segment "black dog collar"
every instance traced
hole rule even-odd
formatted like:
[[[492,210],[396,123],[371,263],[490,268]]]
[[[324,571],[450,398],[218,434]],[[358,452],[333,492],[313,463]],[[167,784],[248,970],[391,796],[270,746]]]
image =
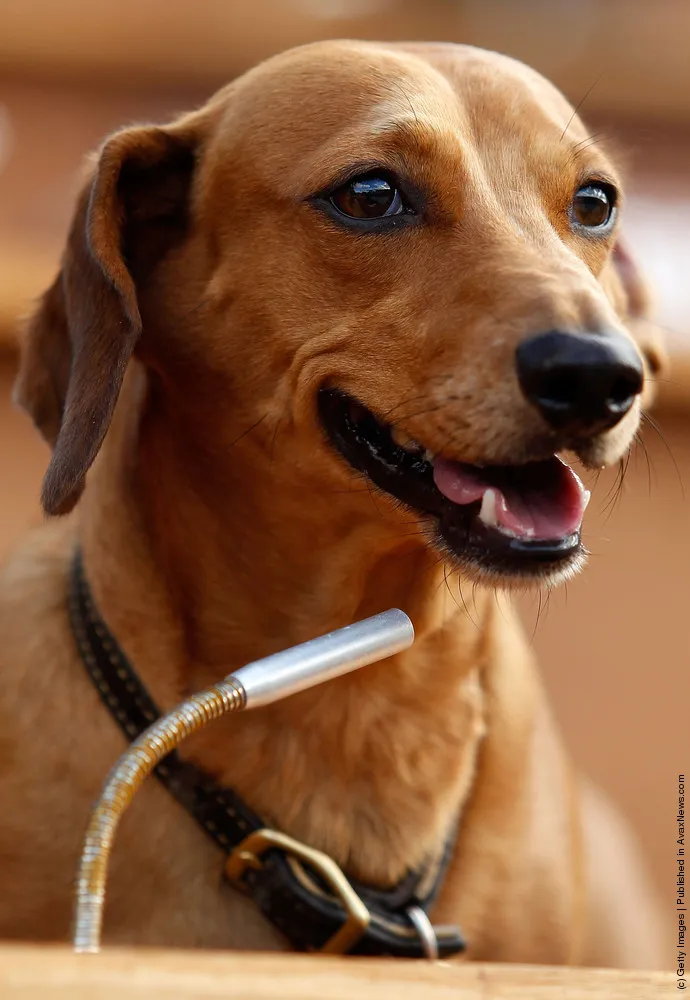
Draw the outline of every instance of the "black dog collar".
[[[227,855],[226,874],[234,886],[248,893],[269,922],[282,933],[296,950],[410,958],[447,957],[463,952],[466,944],[456,927],[433,927],[426,913],[438,894],[446,871],[454,837],[449,838],[442,857],[422,872],[411,872],[391,890],[381,890],[346,877],[333,860],[277,831],[268,829],[231,789],[224,788],[174,750],[156,769],[158,779]],[[69,610],[72,629],[82,661],[107,708],[131,742],[161,716],[158,710],[98,612],[83,571],[81,556],[77,551],[72,563],[69,586]]]

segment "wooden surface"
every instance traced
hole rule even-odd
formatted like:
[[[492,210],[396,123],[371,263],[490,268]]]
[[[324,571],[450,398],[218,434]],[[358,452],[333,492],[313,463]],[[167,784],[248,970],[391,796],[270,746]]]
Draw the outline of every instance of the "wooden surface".
[[[604,970],[573,970],[523,966],[455,965],[440,963],[344,959],[298,956],[265,956],[244,954],[167,951],[108,950],[97,956],[75,956],[67,948],[0,946],[0,994],[4,1000],[150,1000],[204,1000],[217,997],[226,1000],[437,1000],[577,1000],[667,1000],[676,982],[671,973],[627,973]]]

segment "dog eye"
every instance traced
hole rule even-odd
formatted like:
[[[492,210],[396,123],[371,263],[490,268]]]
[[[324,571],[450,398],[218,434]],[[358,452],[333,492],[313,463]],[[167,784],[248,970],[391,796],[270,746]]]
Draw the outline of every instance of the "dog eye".
[[[357,176],[333,192],[330,197],[330,203],[342,214],[353,219],[374,219],[404,214],[410,211],[406,205],[399,190],[393,180],[382,174],[370,174]]]
[[[572,205],[572,216],[575,222],[580,226],[592,229],[605,227],[611,220],[615,210],[615,190],[609,186],[601,184],[590,184],[582,187],[576,192]]]

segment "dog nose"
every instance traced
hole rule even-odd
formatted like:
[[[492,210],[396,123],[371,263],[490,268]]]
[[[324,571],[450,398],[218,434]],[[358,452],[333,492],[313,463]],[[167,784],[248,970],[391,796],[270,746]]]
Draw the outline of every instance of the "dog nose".
[[[643,387],[643,368],[640,356],[632,343],[619,334],[575,333],[552,331],[534,337],[520,344],[516,351],[517,374],[523,394],[553,429],[581,435],[592,435],[614,427],[630,409]]]

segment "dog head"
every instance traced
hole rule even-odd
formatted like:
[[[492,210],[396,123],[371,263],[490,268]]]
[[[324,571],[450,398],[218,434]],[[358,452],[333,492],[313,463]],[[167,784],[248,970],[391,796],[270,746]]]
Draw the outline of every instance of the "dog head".
[[[240,435],[255,436],[251,476],[271,476],[274,494],[324,501],[315,521],[347,506],[351,518],[375,520],[383,533],[413,509],[427,527],[425,538],[474,577],[558,579],[582,559],[580,528],[587,497],[577,477],[556,455],[569,451],[593,467],[615,462],[626,452],[637,430],[646,372],[658,369],[663,357],[646,321],[646,294],[618,232],[623,192],[617,170],[588,134],[566,100],[541,76],[507,57],[460,46],[391,46],[344,42],[306,46],[270,60],[231,84],[202,109],[164,128],[129,128],[106,141],[77,207],[60,273],[29,324],[16,395],[54,449],[41,496],[48,514],[72,509],[109,426],[129,359],[136,354],[148,371],[151,393],[168,416],[185,412],[184,432],[218,467],[241,460]],[[376,507],[352,488],[353,478],[381,492]],[[280,456],[270,454],[280,424]]]

